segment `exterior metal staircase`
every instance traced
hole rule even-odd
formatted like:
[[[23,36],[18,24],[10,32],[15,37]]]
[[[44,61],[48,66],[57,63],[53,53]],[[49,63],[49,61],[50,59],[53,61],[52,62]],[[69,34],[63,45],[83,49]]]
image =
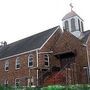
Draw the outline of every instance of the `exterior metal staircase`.
[[[73,63],[70,64],[70,63],[67,63],[60,71],[57,71],[56,72],[54,71],[54,72],[51,72],[51,74],[49,75],[44,79],[44,84],[46,87],[48,85],[62,84],[63,85],[63,84],[71,84],[72,83],[72,80],[71,79],[69,80],[68,79],[69,79],[68,77],[71,77],[70,74],[66,72],[69,72],[69,70],[71,70],[73,68],[71,67],[73,65]],[[68,79],[67,78],[68,78]],[[71,81],[70,80],[71,80]]]
[[[67,64],[59,71],[53,71],[50,76],[49,74],[44,80],[44,84],[45,86],[49,85],[58,84],[66,84],[66,68],[68,67],[69,63]]]

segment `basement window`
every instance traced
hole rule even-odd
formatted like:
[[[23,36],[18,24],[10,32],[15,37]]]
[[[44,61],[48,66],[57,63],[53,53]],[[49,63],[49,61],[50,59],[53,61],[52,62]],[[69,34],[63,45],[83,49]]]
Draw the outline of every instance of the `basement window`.
[[[49,55],[47,54],[45,55],[44,56],[44,60],[45,66],[49,66]]]
[[[9,60],[5,61],[5,71],[8,71],[9,67],[9,61],[7,61]]]
[[[15,85],[16,87],[20,86],[20,80],[21,79],[17,78],[15,80]]]
[[[8,84],[8,80],[5,80],[4,83],[4,84],[7,88]]]
[[[31,85],[34,85],[34,77],[32,75],[31,80]]]
[[[31,53],[28,57],[28,67],[33,67],[33,55]]]
[[[16,63],[15,67],[16,69],[20,69],[20,58],[18,56],[16,59]]]

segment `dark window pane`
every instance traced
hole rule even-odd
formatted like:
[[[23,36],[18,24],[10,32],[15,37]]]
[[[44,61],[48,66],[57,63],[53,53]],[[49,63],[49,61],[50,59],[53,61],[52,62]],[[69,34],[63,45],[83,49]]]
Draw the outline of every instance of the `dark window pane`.
[[[32,66],[33,64],[33,62],[29,62],[29,66]]]
[[[69,30],[69,26],[68,21],[65,21],[65,28],[67,32]]]
[[[20,86],[20,80],[18,79],[16,79],[16,84],[15,82],[16,86]]]
[[[20,67],[19,63],[17,66],[16,64],[16,68],[20,68]]]
[[[44,59],[46,60],[44,61],[48,61],[48,57]]]
[[[80,32],[80,20],[78,18],[78,22],[79,30]]]
[[[48,66],[48,62],[44,62],[46,63],[44,64]]]
[[[73,17],[71,20],[71,29],[72,33],[74,31],[76,31],[75,23],[75,19]]]
[[[49,55],[44,55],[44,61],[46,66],[50,65],[49,64]]]
[[[6,67],[6,70],[10,69],[8,68],[10,67]]]
[[[82,32],[84,30],[83,27],[83,22],[81,22]]]

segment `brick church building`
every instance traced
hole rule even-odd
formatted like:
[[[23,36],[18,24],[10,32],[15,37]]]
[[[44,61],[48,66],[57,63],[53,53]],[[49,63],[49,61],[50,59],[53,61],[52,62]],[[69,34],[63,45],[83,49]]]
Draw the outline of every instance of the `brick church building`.
[[[64,16],[62,20],[63,24],[63,30],[59,27],[61,26],[57,26],[45,31],[34,35],[15,42],[8,44],[4,43],[0,48],[0,84],[18,85],[29,86],[42,86],[54,84],[70,84],[89,83],[90,81],[90,37],[90,30],[84,31],[83,24],[83,19],[77,14],[72,10],[70,12]]]

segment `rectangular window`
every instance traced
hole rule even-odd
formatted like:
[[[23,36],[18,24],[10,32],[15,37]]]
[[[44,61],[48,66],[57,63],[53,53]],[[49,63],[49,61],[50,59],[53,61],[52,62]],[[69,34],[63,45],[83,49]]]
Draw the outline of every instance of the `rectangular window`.
[[[34,86],[34,77],[32,75],[31,78],[28,78],[28,86],[31,85],[29,86]]]
[[[15,80],[15,85],[16,87],[20,86],[20,80],[21,79],[17,78]]]
[[[5,80],[4,83],[5,86],[8,86],[8,80]]]
[[[49,66],[49,55],[47,54],[45,55],[44,56],[45,66]]]
[[[28,57],[28,67],[33,67],[33,55],[31,53]]]
[[[34,77],[32,75],[31,80],[31,85],[34,85]]]
[[[15,67],[16,69],[20,69],[20,58],[18,56],[16,59],[16,63]]]
[[[5,61],[5,71],[8,71],[9,67],[9,61],[7,61],[9,60]]]

